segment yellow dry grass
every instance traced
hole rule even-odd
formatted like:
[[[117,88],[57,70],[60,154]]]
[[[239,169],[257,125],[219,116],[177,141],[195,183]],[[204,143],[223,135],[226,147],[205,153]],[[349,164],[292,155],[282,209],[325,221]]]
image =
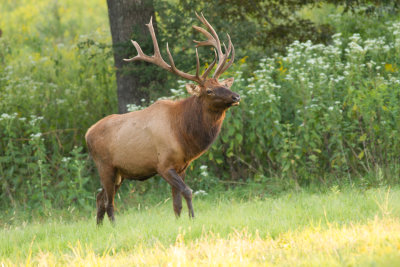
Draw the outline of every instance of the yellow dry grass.
[[[20,265],[33,266],[160,266],[309,266],[363,266],[367,265],[390,266],[399,266],[400,262],[400,223],[396,218],[376,218],[365,224],[353,224],[342,226],[328,223],[328,227],[315,226],[283,233],[276,237],[252,235],[245,229],[232,233],[226,238],[222,238],[210,232],[195,240],[185,242],[185,234],[181,233],[174,244],[166,247],[159,243],[151,247],[139,245],[130,251],[115,251],[111,248],[99,254],[89,247],[85,246],[80,242],[72,245],[70,253],[59,255],[49,252],[41,252],[33,258],[28,257],[25,262],[15,263],[9,258],[2,263],[6,266],[16,266]]]

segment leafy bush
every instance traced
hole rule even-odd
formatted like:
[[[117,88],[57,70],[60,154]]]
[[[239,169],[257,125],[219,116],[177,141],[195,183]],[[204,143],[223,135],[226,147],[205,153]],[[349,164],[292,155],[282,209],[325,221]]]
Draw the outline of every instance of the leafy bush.
[[[52,207],[65,207],[75,203],[82,206],[86,206],[91,195],[89,183],[90,176],[86,154],[82,153],[82,147],[77,147],[73,148],[68,157],[63,157],[61,151],[62,145],[56,131],[41,132],[40,125],[44,118],[32,115],[28,118],[24,117],[18,117],[17,113],[11,114],[3,113],[0,118],[0,135],[2,136],[1,149],[4,153],[0,156],[0,175],[2,179],[1,185],[2,189],[1,199],[4,206],[21,204],[31,208],[48,209]],[[45,141],[50,142],[50,146],[45,144]]]
[[[287,48],[287,56],[275,55],[271,58],[264,58],[252,77],[244,79],[239,71],[234,72],[237,80],[232,89],[239,92],[243,100],[239,108],[233,108],[229,111],[220,136],[217,142],[204,157],[195,162],[196,166],[207,165],[210,173],[220,179],[235,180],[253,177],[257,181],[265,181],[266,176],[277,176],[283,179],[292,178],[302,183],[316,180],[326,180],[329,176],[338,177],[350,177],[356,174],[362,175],[389,166],[393,167],[389,176],[394,177],[398,174],[400,143],[399,135],[400,125],[399,117],[400,105],[400,73],[398,69],[400,62],[400,22],[386,28],[389,38],[364,39],[357,33],[345,40],[339,34],[333,35],[333,44],[327,45],[295,42]],[[200,182],[208,182],[199,172],[194,172],[192,176]]]
[[[89,198],[93,198],[94,182],[98,183],[98,179],[88,179],[93,176],[92,165],[84,149],[84,133],[91,124],[106,115],[116,111],[116,90],[109,32],[101,28],[97,29],[98,25],[103,25],[107,29],[107,10],[105,5],[98,7],[94,1],[79,2],[80,8],[75,8],[77,1],[43,1],[36,3],[18,0],[6,2],[0,6],[0,27],[3,33],[0,39],[0,204],[3,208],[21,205],[31,208],[43,209],[73,205],[87,205]],[[79,35],[83,32],[91,32],[86,35]]]

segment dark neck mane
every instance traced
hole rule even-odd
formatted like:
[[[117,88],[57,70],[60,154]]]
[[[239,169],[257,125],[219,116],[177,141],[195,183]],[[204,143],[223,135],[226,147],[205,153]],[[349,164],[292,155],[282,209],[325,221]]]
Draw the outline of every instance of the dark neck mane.
[[[212,110],[208,107],[206,102],[200,97],[195,97],[193,96],[178,102],[175,119],[177,124],[176,125],[178,139],[182,146],[185,154],[185,159],[189,161],[196,158],[206,151],[214,141],[218,135],[223,121],[225,117],[225,110]]]

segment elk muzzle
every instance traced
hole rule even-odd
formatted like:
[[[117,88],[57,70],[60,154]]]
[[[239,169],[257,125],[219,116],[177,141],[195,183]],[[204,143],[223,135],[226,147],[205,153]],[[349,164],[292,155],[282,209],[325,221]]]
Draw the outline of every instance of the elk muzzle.
[[[232,106],[235,106],[239,105],[240,101],[240,95],[236,93],[233,93],[232,98],[233,101]]]

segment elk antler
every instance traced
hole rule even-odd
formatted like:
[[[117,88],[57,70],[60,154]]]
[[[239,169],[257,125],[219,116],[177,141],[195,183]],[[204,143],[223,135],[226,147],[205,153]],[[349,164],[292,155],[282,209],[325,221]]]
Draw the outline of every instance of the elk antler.
[[[149,30],[153,41],[154,51],[154,56],[148,56],[144,54],[139,44],[135,41],[131,40],[132,43],[135,47],[138,53],[138,55],[130,59],[123,59],[128,62],[133,61],[140,60],[155,64],[168,71],[176,74],[186,79],[194,81],[199,83],[203,83],[198,75],[199,69],[199,65],[198,54],[196,50],[197,62],[197,66],[196,75],[192,75],[183,72],[176,68],[171,54],[169,50],[168,43],[167,44],[167,51],[170,61],[171,65],[170,65],[164,61],[160,53],[152,22],[152,16],[149,23],[145,25],[149,28]]]
[[[193,41],[197,43],[196,48],[196,74],[193,75],[183,72],[176,67],[167,42],[166,48],[170,63],[170,65],[164,61],[161,55],[152,22],[152,16],[149,23],[145,25],[149,28],[154,48],[154,56],[149,56],[144,54],[139,44],[135,41],[131,40],[139,55],[129,59],[123,59],[128,62],[140,60],[155,64],[166,70],[186,79],[196,82],[202,85],[206,81],[207,77],[214,66],[218,58],[218,63],[217,68],[213,76],[214,78],[218,78],[233,62],[234,56],[234,49],[228,34],[229,43],[228,52],[224,54],[222,52],[220,42],[218,36],[215,31],[202,14],[201,18],[196,12],[196,15],[202,23],[206,25],[212,33],[212,35],[202,28],[201,27],[193,26],[193,28],[204,34],[209,39],[206,41]],[[216,50],[214,60],[205,71],[202,76],[199,76],[200,63],[197,48],[199,46],[206,46],[208,45],[213,46]],[[225,66],[224,66],[231,51],[232,49],[232,57],[229,63]],[[227,50],[224,43],[225,51]]]
[[[218,62],[217,67],[214,73],[213,78],[217,78],[233,64],[234,60],[235,52],[234,47],[231,41],[229,34],[227,34],[228,40],[229,40],[228,49],[226,48],[225,44],[223,44],[225,52],[225,55],[222,51],[220,41],[218,36],[216,32],[211,25],[205,18],[203,14],[199,16],[196,11],[195,13],[198,18],[209,30],[211,34],[203,28],[197,26],[193,26],[194,29],[205,35],[208,39],[204,41],[193,41],[197,43],[196,47],[203,46],[213,46],[216,50],[218,54]],[[226,66],[225,65],[228,58],[232,51],[232,56],[230,60]]]

